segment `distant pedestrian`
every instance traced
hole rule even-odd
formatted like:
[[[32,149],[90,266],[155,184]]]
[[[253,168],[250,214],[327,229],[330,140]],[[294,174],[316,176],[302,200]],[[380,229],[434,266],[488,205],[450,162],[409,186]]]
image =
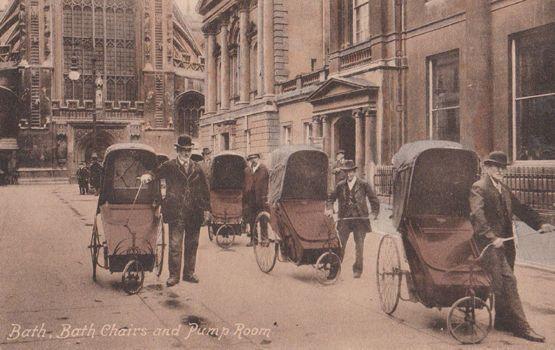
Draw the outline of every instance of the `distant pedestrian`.
[[[363,254],[364,242],[366,233],[371,231],[367,201],[370,202],[373,219],[375,220],[379,214],[380,204],[370,185],[356,176],[356,170],[357,168],[352,160],[346,160],[341,169],[346,173],[346,178],[339,182],[329,197],[326,208],[326,215],[333,216],[333,204],[337,200],[339,209],[337,229],[341,243],[342,248],[341,253],[341,259],[343,260],[345,249],[350,233],[353,232],[356,251],[356,258],[353,268],[354,278],[360,278],[363,271]]]
[[[90,181],[89,179],[90,184],[94,191],[94,195],[98,195],[100,190],[102,179],[103,168],[101,164],[99,163],[97,154],[93,153],[91,157],[92,161],[89,167]]]
[[[334,186],[337,186],[338,183],[345,179],[345,174],[342,169],[343,166],[345,162],[345,151],[341,149],[336,152],[336,158],[334,166],[332,170],[334,177],[335,183],[334,181]]]
[[[474,230],[474,236],[480,249],[486,249],[480,265],[492,276],[492,285],[495,296],[495,314],[494,329],[511,332],[516,336],[535,342],[544,342],[545,338],[534,331],[527,321],[518,292],[516,278],[513,272],[516,253],[514,240],[503,241],[503,238],[510,238],[514,236],[512,222],[513,214],[540,233],[554,231],[555,227],[542,221],[540,217],[534,210],[520,202],[502,182],[505,170],[508,164],[508,156],[502,152],[496,151],[489,154],[488,158],[483,161],[483,167],[484,173],[480,180],[473,184],[469,198],[471,213],[470,217]],[[489,244],[493,245],[486,248]]]
[[[77,171],[76,174],[77,179],[79,187],[80,194],[83,195],[87,194],[89,190],[89,172],[87,168],[86,167],[84,162],[81,162]]]
[[[266,206],[268,193],[269,172],[266,166],[260,162],[260,156],[257,152],[248,156],[247,161],[251,164],[245,168],[245,183],[244,194],[243,196],[245,201],[246,215],[245,215],[250,227],[250,241],[246,246],[252,246],[256,243],[255,224],[256,218],[260,212],[267,210]],[[267,222],[263,221],[261,224],[261,235],[263,239],[267,239]]]
[[[212,151],[208,148],[203,148],[202,152],[203,160],[199,163],[203,172],[204,172],[207,183],[207,187],[210,188],[210,175],[212,159],[212,155],[211,157]]]

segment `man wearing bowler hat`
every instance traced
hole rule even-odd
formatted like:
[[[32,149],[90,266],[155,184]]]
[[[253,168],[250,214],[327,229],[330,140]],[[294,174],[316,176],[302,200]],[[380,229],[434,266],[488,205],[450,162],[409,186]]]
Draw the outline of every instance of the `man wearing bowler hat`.
[[[96,153],[91,154],[91,163],[89,167],[90,184],[94,191],[94,195],[99,195],[101,185],[102,181],[103,167],[98,160],[98,157]]]
[[[511,332],[518,337],[537,342],[544,342],[545,338],[533,331],[526,319],[517,288],[515,276],[513,272],[516,252],[514,240],[502,240],[514,236],[512,221],[512,215],[516,216],[530,226],[541,233],[553,231],[555,227],[549,224],[543,223],[537,213],[529,207],[523,204],[512,194],[510,190],[502,181],[508,162],[507,154],[499,151],[493,151],[483,162],[483,177],[473,184],[469,198],[471,213],[470,218],[473,226],[475,239],[480,249],[487,249],[479,263],[492,277],[492,285],[495,296],[495,318],[494,327],[498,330]]]
[[[181,266],[183,240],[185,241],[183,274],[182,279],[187,282],[199,283],[198,277],[194,274],[199,237],[200,227],[203,221],[209,219],[210,213],[209,194],[204,174],[199,165],[190,158],[193,147],[191,137],[187,135],[180,135],[175,146],[177,153],[176,158],[163,163],[155,170],[142,176],[140,182],[147,183],[155,179],[166,179],[166,196],[162,204],[163,220],[169,224],[169,277],[166,284],[169,288],[178,283]]]
[[[345,249],[350,233],[353,232],[356,252],[356,258],[353,268],[353,274],[354,278],[360,278],[363,270],[363,255],[364,241],[366,233],[371,231],[368,208],[366,199],[370,202],[373,221],[377,218],[380,208],[379,200],[369,184],[363,180],[359,179],[356,175],[357,168],[352,160],[346,160],[340,169],[346,173],[346,178],[338,183],[328,199],[326,210],[326,215],[333,216],[333,205],[336,200],[338,201],[338,221],[337,229],[341,243],[341,259],[343,260]]]
[[[257,152],[252,154],[248,155],[247,160],[249,164],[245,170],[245,181],[244,198],[246,202],[247,220],[249,222],[250,230],[250,241],[247,246],[253,246],[256,240],[255,233],[255,223],[257,215],[262,211],[266,210],[266,205],[268,193],[269,172],[266,166],[260,162],[260,156]],[[261,222],[261,235],[263,238],[267,238],[267,222]]]

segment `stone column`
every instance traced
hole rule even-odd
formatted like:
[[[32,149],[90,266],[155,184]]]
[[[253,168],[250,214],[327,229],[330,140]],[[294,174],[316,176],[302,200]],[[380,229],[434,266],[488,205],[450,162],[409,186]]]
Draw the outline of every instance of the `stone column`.
[[[461,100],[460,127],[461,142],[472,147],[481,157],[486,155],[493,149],[493,133],[492,129],[493,123],[492,102],[492,78],[491,17],[491,5],[490,1],[466,0],[466,45],[462,55],[465,65],[466,82],[463,84]]]
[[[206,46],[207,50],[206,57],[206,80],[207,84],[206,103],[206,109],[205,113],[210,114],[215,113],[217,109],[217,103],[216,99],[217,93],[216,91],[217,87],[216,64],[216,60],[214,56],[216,45],[216,38],[214,33],[211,32],[206,35]]]
[[[316,147],[320,147],[322,144],[322,139],[320,131],[321,131],[322,121],[322,116],[314,116],[312,119],[312,144]]]
[[[249,21],[248,2],[243,2],[241,5],[239,18],[240,24],[240,97],[240,103],[244,103],[247,104],[249,100],[250,90],[250,47],[247,36],[248,27]]]
[[[330,116],[324,116],[322,117],[323,137],[323,149],[326,154],[330,157],[331,157],[331,123]]]
[[[222,21],[220,28],[220,37],[221,59],[220,82],[221,80],[221,110],[229,110],[230,94],[230,63],[229,59],[228,38],[228,23],[227,19]]]
[[[264,21],[263,37],[264,45],[263,49],[264,57],[264,95],[273,95],[274,93],[275,76],[274,47],[274,22],[273,18],[274,12],[274,5],[273,0],[264,0],[263,17]]]
[[[263,38],[264,28],[264,0],[258,0],[257,7],[257,96],[260,97],[264,95],[264,42]]]
[[[359,110],[353,111],[353,116],[355,119],[355,141],[356,165],[358,166],[357,173],[358,176],[362,177],[364,173],[364,158],[365,160],[364,151],[364,143],[363,126],[363,122],[364,114]]]
[[[376,133],[375,129],[376,125],[375,121],[376,117],[375,112],[368,109],[365,113],[365,126],[366,158],[366,168],[367,180],[372,181],[373,183],[373,178],[375,166],[375,161],[374,157],[375,149],[375,137]]]

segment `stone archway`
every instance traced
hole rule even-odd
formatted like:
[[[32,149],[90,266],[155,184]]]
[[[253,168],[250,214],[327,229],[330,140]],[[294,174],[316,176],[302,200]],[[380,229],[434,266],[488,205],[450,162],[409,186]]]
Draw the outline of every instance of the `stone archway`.
[[[197,91],[191,90],[181,94],[176,98],[174,120],[174,126],[176,133],[181,134],[185,133],[194,138],[199,138],[199,121],[204,111],[204,95]]]
[[[348,115],[343,115],[338,118],[334,124],[333,131],[334,129],[334,153],[341,149],[345,151],[345,158],[347,159],[356,160],[356,153],[355,120],[352,116]]]
[[[104,155],[107,148],[111,145],[115,143],[114,136],[107,132],[102,130],[97,130],[97,138],[96,151],[94,148],[93,136],[92,132],[85,135],[79,142],[77,151],[75,155],[75,163],[78,164],[83,161],[88,164],[90,161],[93,153],[97,153],[98,158],[101,162],[104,158]]]

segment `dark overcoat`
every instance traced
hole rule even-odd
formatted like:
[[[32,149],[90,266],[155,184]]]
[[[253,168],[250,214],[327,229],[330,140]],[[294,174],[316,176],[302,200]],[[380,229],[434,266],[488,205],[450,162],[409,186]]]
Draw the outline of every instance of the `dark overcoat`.
[[[195,161],[189,160],[187,170],[180,164],[176,158],[163,163],[151,173],[157,179],[166,179],[166,196],[162,203],[162,209],[164,221],[169,223],[185,221],[200,225],[204,218],[204,211],[210,211],[209,193],[204,173],[200,167]]]
[[[489,175],[484,175],[482,178],[473,184],[469,198],[470,208],[471,212],[470,219],[473,226],[475,239],[481,249],[497,238],[507,238],[513,236],[512,216],[514,215],[534,229],[537,230],[542,226],[542,221],[536,211],[526,205],[521,203],[505,184],[501,184],[502,188],[500,193],[493,183]],[[514,241],[505,242],[505,246],[512,256],[508,256],[509,261],[514,261]]]
[[[372,189],[371,185],[365,181],[358,178],[357,179],[353,187],[356,209],[359,218],[360,217],[368,218],[369,212],[366,199],[370,202],[372,213],[377,216],[379,212],[380,208],[379,200]],[[348,189],[347,179],[346,179],[339,182],[336,186],[333,192],[329,195],[327,203],[328,209],[332,208],[333,204],[337,199],[338,203],[338,218],[342,219],[347,217]],[[368,225],[368,231],[371,231],[369,219],[364,219],[364,223]]]
[[[268,194],[269,172],[266,166],[260,163],[255,172],[253,172],[252,168],[249,166],[245,168],[245,179],[244,196],[247,206],[251,209],[256,209],[260,210],[266,207]]]

